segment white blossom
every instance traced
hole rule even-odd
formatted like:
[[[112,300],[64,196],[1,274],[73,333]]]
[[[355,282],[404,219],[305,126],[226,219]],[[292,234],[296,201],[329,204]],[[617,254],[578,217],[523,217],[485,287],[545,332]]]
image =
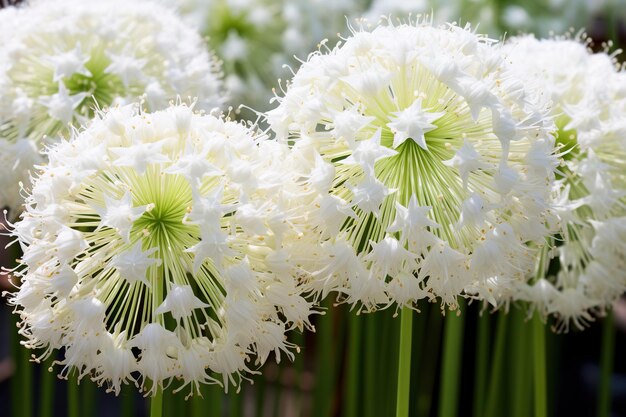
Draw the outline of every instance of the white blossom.
[[[412,306],[421,298],[440,298],[443,307],[457,308],[457,296],[483,294],[482,298],[497,305],[502,300],[488,295],[496,282],[503,287],[498,294],[508,294],[514,282],[526,283],[536,250],[529,244],[541,241],[548,232],[548,202],[555,169],[553,123],[546,115],[545,103],[529,98],[516,82],[494,41],[453,24],[437,27],[423,21],[407,24],[379,26],[370,31],[360,28],[331,50],[311,54],[289,82],[284,96],[277,96],[278,106],[266,114],[279,142],[292,143],[292,175],[307,186],[312,221],[328,240],[321,248],[319,268],[310,285],[323,296],[335,290],[340,301],[360,305],[368,311],[394,304]],[[334,165],[336,169],[318,169],[326,163]],[[499,262],[485,262],[488,255]]]
[[[6,36],[0,47],[0,176],[0,206],[14,209],[13,218],[19,213],[19,181],[28,189],[29,174],[35,174],[33,166],[42,159],[38,151],[51,142],[70,135],[72,130],[93,117],[96,111],[112,105],[142,101],[146,109],[155,110],[167,107],[172,100],[195,97],[195,109],[209,111],[222,108],[226,99],[219,63],[206,48],[200,36],[168,9],[144,0],[129,2],[118,0],[102,1],[90,0],[61,0],[53,2],[34,0],[18,7],[0,9],[0,24]]]
[[[66,353],[59,362],[64,376],[74,369],[118,394],[123,384],[134,382],[150,395],[173,380],[197,393],[199,384],[214,383],[238,386],[247,373],[266,362],[270,352],[292,358],[295,345],[287,341],[286,333],[293,328],[313,328],[308,318],[314,309],[305,284],[319,262],[320,235],[307,220],[307,207],[298,202],[301,185],[285,176],[286,147],[243,125],[197,112],[182,104],[152,113],[142,112],[135,106],[114,108],[99,114],[94,121],[70,139],[50,148],[48,165],[42,165],[26,201],[26,210],[11,231],[25,251],[16,273],[21,279],[20,289],[9,296],[21,318],[19,332],[25,336],[27,347],[45,349],[44,357],[63,347]],[[54,186],[57,172],[66,172],[73,189]],[[128,162],[148,148],[158,153],[159,157],[141,159],[139,164]],[[84,158],[84,149],[99,148],[102,158]],[[224,374],[216,380],[211,374],[215,372]],[[244,178],[238,174],[245,170],[251,173]]]
[[[626,93],[623,88],[624,72],[617,69],[614,58],[606,53],[591,53],[584,39],[571,39],[563,38],[538,40],[531,36],[510,39],[504,51],[517,75],[525,82],[527,89],[538,95],[546,95],[551,101],[551,115],[556,119],[557,129],[556,141],[560,151],[559,177],[554,188],[552,204],[555,208],[557,233],[549,239],[547,248],[541,251],[537,260],[536,281],[531,287],[520,289],[521,298],[529,302],[544,315],[554,315],[558,321],[557,330],[568,330],[571,324],[580,329],[616,300],[626,290],[626,238],[624,234],[626,213],[626,136],[624,132],[624,119],[626,115]],[[550,286],[552,294],[548,299],[538,285]],[[558,262],[558,273],[551,266]]]

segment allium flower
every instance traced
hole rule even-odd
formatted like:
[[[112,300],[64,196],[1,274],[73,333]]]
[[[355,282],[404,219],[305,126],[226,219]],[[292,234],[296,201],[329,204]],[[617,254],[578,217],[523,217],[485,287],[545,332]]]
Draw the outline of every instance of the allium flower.
[[[323,293],[334,290],[342,292],[349,303],[361,303],[366,310],[393,303],[406,306],[423,297],[439,297],[445,305],[455,309],[458,295],[466,291],[496,304],[515,280],[523,280],[532,269],[533,251],[525,243],[542,239],[546,231],[546,203],[554,170],[553,138],[547,133],[552,125],[528,99],[520,85],[510,77],[506,64],[488,39],[455,25],[436,27],[420,22],[413,25],[379,26],[371,32],[357,31],[329,53],[315,53],[296,73],[279,105],[266,116],[280,140],[292,142],[297,176],[309,186],[311,203],[318,210],[311,212],[311,220],[329,239],[323,246],[325,264],[311,284]]]
[[[0,123],[1,161],[9,159],[12,163],[2,163],[0,170],[3,186],[0,192],[0,206],[16,206],[18,181],[27,181],[31,160],[39,158],[35,151],[46,136],[68,135],[70,122],[78,126],[93,117],[95,109],[126,102],[134,102],[143,97],[147,108],[153,110],[164,108],[176,97],[197,97],[196,107],[207,111],[222,106],[224,102],[219,64],[206,50],[200,37],[169,10],[143,1],[122,1],[64,0],[56,1],[34,0],[22,6],[0,10],[0,22],[5,38],[0,47]],[[36,144],[19,143],[29,139]],[[20,154],[8,153],[17,148]]]
[[[301,267],[320,244],[311,247],[304,219],[281,186],[284,182],[280,161],[284,160],[286,147],[257,134],[240,124],[194,113],[188,107],[179,105],[153,113],[138,113],[134,107],[124,106],[100,115],[85,130],[49,150],[49,162],[37,174],[20,221],[15,224],[12,233],[20,241],[24,254],[16,274],[21,277],[20,289],[9,297],[21,317],[20,330],[29,348],[44,348],[44,357],[65,347],[62,376],[76,370],[118,394],[121,384],[134,380],[151,395],[175,378],[182,387],[217,382],[210,373],[222,374],[220,384],[238,386],[245,373],[252,372],[252,360],[261,365],[273,351],[278,361],[283,354],[292,359],[295,346],[287,341],[285,334],[289,329],[308,327],[312,304],[302,297],[304,272]]]
[[[327,36],[335,36],[337,31],[345,27],[345,16],[350,14],[359,6],[360,0],[337,0],[332,2],[314,0],[157,0],[163,3],[174,6],[187,21],[205,35],[209,44],[223,61],[227,85],[233,96],[233,103],[249,105],[256,110],[267,110],[272,88],[276,86],[278,78],[287,74],[283,66],[297,64],[292,55],[304,58],[320,42]]]
[[[535,303],[542,313],[556,315],[560,321],[559,330],[567,330],[570,322],[579,328],[592,319],[591,310],[600,310],[609,305],[626,290],[626,73],[616,71],[614,58],[605,53],[591,54],[584,41],[568,39],[538,40],[530,35],[510,40],[505,51],[517,74],[525,80],[528,88],[552,100],[551,114],[555,117],[558,128],[556,141],[562,153],[554,197],[560,222],[559,234],[551,239],[553,249],[545,247],[538,261],[538,280],[534,285],[522,289],[521,298]],[[549,268],[557,262],[549,262],[552,257],[559,259],[558,268]]]

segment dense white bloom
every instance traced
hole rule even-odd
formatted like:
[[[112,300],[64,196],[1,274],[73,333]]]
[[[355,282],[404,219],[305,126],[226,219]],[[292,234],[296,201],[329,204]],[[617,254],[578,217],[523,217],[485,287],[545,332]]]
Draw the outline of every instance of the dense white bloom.
[[[555,314],[560,320],[560,329],[567,329],[570,323],[579,328],[592,319],[589,310],[600,310],[609,305],[626,290],[626,105],[625,72],[616,70],[614,58],[604,53],[592,54],[582,40],[564,39],[538,40],[531,36],[511,39],[506,47],[507,58],[529,89],[548,97],[552,103],[551,111],[557,122],[557,143],[561,150],[560,173],[554,192],[554,201],[559,219],[559,233],[551,241],[552,249],[545,247],[538,261],[537,272],[543,289],[550,286],[553,295],[547,301],[543,295],[546,290],[524,289],[521,298],[534,302],[543,314]],[[558,272],[549,266],[556,266],[558,258]]]
[[[28,181],[28,171],[41,159],[37,152],[46,137],[69,136],[71,123],[77,126],[93,117],[95,109],[143,99],[145,107],[151,110],[164,108],[177,97],[197,97],[196,108],[208,111],[223,106],[224,100],[220,66],[207,50],[200,36],[169,10],[149,2],[113,0],[104,1],[86,0],[62,0],[56,1],[34,0],[25,5],[0,10],[0,23],[5,37],[0,48],[0,206],[16,207],[18,203],[18,181]]]
[[[286,64],[293,66],[299,64],[292,57],[304,58],[326,37],[335,37],[337,33],[345,28],[345,16],[363,8],[363,0],[337,0],[330,2],[323,0],[155,0],[161,3],[175,7],[184,19],[206,37],[209,45],[223,61],[227,85],[233,96],[232,102],[236,105],[245,104],[257,110],[265,110],[269,108],[269,99],[272,89],[277,86],[277,78],[283,77],[289,73],[282,67]]]
[[[239,385],[242,375],[266,360],[270,352],[292,358],[294,345],[285,340],[288,329],[310,327],[311,303],[304,298],[307,265],[314,261],[320,244],[295,198],[299,185],[286,183],[282,161],[286,160],[287,147],[257,134],[244,125],[197,113],[182,104],[154,113],[141,113],[133,106],[117,107],[96,116],[94,121],[70,140],[49,148],[49,163],[40,168],[26,201],[26,209],[12,230],[25,252],[16,274],[21,277],[20,289],[9,297],[21,317],[20,332],[27,338],[26,347],[46,349],[44,357],[55,349],[65,348],[63,375],[74,369],[118,393],[122,384],[135,379],[143,389],[153,394],[171,379],[181,379],[181,387],[209,382]],[[154,151],[148,158],[132,158],[148,148]],[[98,149],[99,158],[86,157],[90,149]],[[212,372],[222,373],[221,382],[210,376]]]
[[[514,281],[524,281],[532,269],[534,251],[526,243],[543,239],[549,214],[546,210],[556,160],[553,156],[552,122],[544,117],[544,109],[527,99],[520,85],[513,80],[498,50],[489,40],[467,29],[451,25],[437,27],[421,22],[412,25],[380,26],[371,31],[357,31],[329,53],[314,53],[291,80],[277,107],[266,114],[280,141],[293,142],[292,167],[296,177],[308,187],[310,204],[324,214],[312,211],[310,219],[329,240],[321,247],[321,264],[311,285],[323,294],[338,290],[346,301],[371,309],[394,303],[410,305],[421,297],[438,297],[443,304],[455,309],[458,296],[466,290],[495,304],[508,295]]]

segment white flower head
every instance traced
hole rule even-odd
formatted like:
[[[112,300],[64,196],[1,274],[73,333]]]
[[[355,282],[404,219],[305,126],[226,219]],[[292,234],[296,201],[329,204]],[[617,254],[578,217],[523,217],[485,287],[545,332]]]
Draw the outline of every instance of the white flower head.
[[[554,315],[559,322],[558,330],[568,330],[570,323],[580,329],[593,318],[593,314],[607,307],[626,290],[626,240],[624,235],[626,210],[626,95],[624,89],[624,71],[617,70],[613,57],[604,52],[590,53],[586,40],[562,38],[538,40],[531,36],[512,38],[503,49],[514,70],[529,90],[539,95],[547,95],[552,102],[551,115],[557,121],[556,142],[560,150],[559,176],[553,194],[553,203],[558,221],[558,231],[549,241],[552,250],[543,250],[538,260],[540,282],[549,282],[556,294],[548,300],[527,297],[542,313]],[[551,259],[561,265],[556,274],[551,273]],[[528,294],[539,295],[540,291],[524,291]]]
[[[332,195],[337,208],[326,211],[327,221],[311,215],[318,226],[333,242],[324,245],[321,256],[332,256],[318,271],[311,285],[323,294],[336,290],[346,302],[360,303],[368,310],[395,303],[409,305],[429,294],[453,309],[466,288],[492,288],[494,280],[508,286],[513,280],[524,282],[532,267],[533,250],[526,244],[542,239],[546,231],[547,205],[556,163],[553,153],[552,121],[544,117],[545,110],[528,99],[519,89],[493,40],[452,24],[439,27],[420,21],[409,24],[379,26],[371,31],[358,30],[331,51],[312,54],[291,80],[284,97],[277,97],[278,106],[266,116],[279,141],[293,143],[293,169],[308,184],[313,205],[320,208]],[[320,159],[335,166],[333,181],[316,179]],[[399,296],[399,285],[406,285],[415,298]],[[486,252],[500,262],[484,262]],[[502,171],[514,181],[500,179]],[[355,253],[346,250],[346,242]],[[406,284],[410,276],[415,282]]]
[[[288,183],[283,190],[286,147],[241,124],[194,112],[183,104],[152,113],[143,113],[131,105],[99,113],[94,121],[75,136],[50,148],[48,164],[42,166],[27,198],[26,209],[12,231],[23,247],[20,290],[10,297],[22,319],[20,326],[30,348],[46,347],[46,355],[65,346],[63,375],[75,368],[118,394],[122,384],[134,380],[151,395],[175,378],[194,392],[200,383],[240,384],[245,372],[253,372],[251,362],[261,366],[271,351],[292,358],[295,346],[286,340],[287,330],[308,327],[313,304],[306,299],[307,262],[317,262],[318,237],[290,195],[297,194],[297,183]],[[132,156],[140,153],[154,144],[157,153],[134,164]],[[98,148],[101,159],[85,158],[85,149]],[[186,169],[188,162],[199,156],[205,161]],[[233,175],[246,167],[253,176]],[[224,374],[219,382],[211,376],[213,372]],[[60,179],[54,172],[68,173]]]
[[[0,178],[15,185],[0,188],[0,206],[17,207],[19,181],[27,183],[29,171],[40,157],[35,150],[40,149],[48,137],[70,136],[71,125],[77,127],[93,117],[97,109],[117,104],[142,101],[145,108],[155,111],[167,107],[172,100],[195,98],[195,109],[209,111],[222,108],[225,100],[220,64],[205,47],[201,37],[170,10],[148,1],[125,2],[120,0],[104,1],[60,0],[53,3],[42,0],[34,0],[18,8],[0,9],[0,23],[8,37],[0,47],[0,162],[9,159],[18,163],[2,163]],[[13,150],[21,141],[32,141],[31,149],[22,145]]]

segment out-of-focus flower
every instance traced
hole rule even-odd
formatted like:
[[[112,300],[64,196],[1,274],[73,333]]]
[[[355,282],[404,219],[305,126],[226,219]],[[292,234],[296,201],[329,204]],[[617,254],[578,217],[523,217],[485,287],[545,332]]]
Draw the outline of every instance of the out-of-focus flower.
[[[545,110],[527,99],[521,84],[511,77],[507,66],[491,40],[455,25],[436,27],[418,21],[413,24],[379,26],[371,32],[359,30],[334,49],[313,54],[290,81],[283,97],[277,97],[279,105],[266,115],[279,140],[293,144],[293,169],[310,190],[311,204],[317,208],[309,217],[328,238],[321,257],[325,263],[311,285],[323,294],[338,290],[347,303],[359,303],[368,310],[394,303],[408,305],[423,297],[439,297],[445,307],[456,308],[458,296],[465,292],[495,304],[509,296],[512,282],[525,280],[534,263],[534,252],[526,243],[544,239],[548,214],[546,208],[556,160],[553,153],[552,122],[544,117]]]
[[[364,16],[371,22],[376,23],[381,16],[390,16],[395,20],[406,21],[409,15],[415,16],[427,14],[432,15],[435,22],[440,23],[448,21],[454,21],[464,24],[468,22],[479,29],[483,33],[487,33],[492,36],[499,37],[506,33],[533,32],[541,36],[553,33],[561,34],[567,32],[572,26],[578,28],[590,23],[588,20],[592,10],[598,2],[591,2],[583,0],[531,0],[515,3],[511,2],[495,3],[479,0],[373,0],[367,12],[355,11],[354,17]],[[616,5],[615,10],[621,10]],[[603,5],[604,10],[608,9]]]
[[[20,289],[9,297],[21,317],[20,330],[29,348],[43,348],[43,358],[64,347],[62,376],[76,370],[118,394],[122,384],[134,380],[151,395],[171,380],[181,380],[178,390],[191,386],[191,392],[204,382],[238,386],[247,372],[254,372],[252,364],[261,365],[273,351],[278,361],[284,355],[291,359],[296,346],[286,340],[287,330],[308,328],[312,304],[304,298],[301,281],[307,281],[303,266],[320,246],[300,210],[282,187],[285,182],[281,161],[286,160],[287,147],[258,135],[243,125],[207,115],[194,114],[190,108],[180,105],[152,113],[139,113],[133,105],[116,108],[98,116],[85,130],[49,149],[49,161],[36,176],[21,219],[11,230],[25,252],[15,273],[21,280]],[[211,373],[221,374],[219,382]]]
[[[40,158],[37,151],[45,137],[68,136],[71,124],[78,126],[93,117],[95,109],[143,99],[145,107],[152,110],[163,108],[176,98],[197,97],[196,108],[209,111],[223,106],[224,95],[219,64],[206,49],[199,35],[185,24],[172,12],[162,7],[142,1],[127,2],[119,0],[103,1],[64,0],[56,1],[34,0],[22,6],[0,10],[0,22],[5,38],[0,47],[0,170],[2,185],[0,192],[0,206],[15,207],[19,202],[18,181],[26,182],[33,162]]]
[[[227,84],[233,96],[232,102],[237,105],[244,104],[260,111],[268,109],[272,88],[277,85],[277,79],[287,75],[284,65],[297,66],[298,62],[293,59],[294,55],[303,59],[326,37],[336,37],[337,32],[345,28],[346,17],[363,8],[361,0],[339,0],[331,2],[319,0],[181,0],[156,0],[176,8],[185,19],[207,37],[208,44],[215,50],[223,61]]]
[[[543,250],[537,264],[537,283],[521,289],[521,298],[533,302],[543,314],[555,314],[559,319],[559,330],[568,330],[570,323],[581,329],[593,317],[591,312],[604,309],[622,294],[626,287],[626,74],[616,70],[615,58],[605,53],[591,53],[582,39],[560,39],[538,40],[530,35],[510,40],[505,50],[507,57],[519,77],[523,79],[528,90],[547,97],[552,103],[551,112],[558,127],[556,140],[562,154],[554,196],[559,222],[559,232]],[[558,271],[549,267],[557,264],[552,258],[558,258]]]

